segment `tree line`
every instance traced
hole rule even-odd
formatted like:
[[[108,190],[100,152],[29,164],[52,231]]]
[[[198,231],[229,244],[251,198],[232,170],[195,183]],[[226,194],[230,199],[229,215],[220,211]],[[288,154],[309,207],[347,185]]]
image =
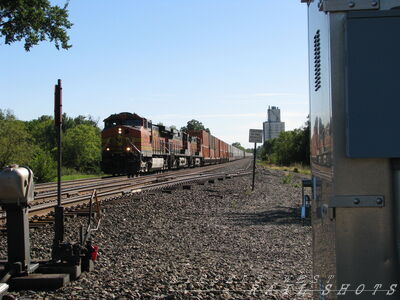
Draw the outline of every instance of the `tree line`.
[[[0,110],[0,169],[10,164],[15,164],[24,165],[29,167],[33,170],[36,182],[45,182],[50,181],[56,177],[56,158],[57,148],[56,131],[54,125],[54,120],[52,116],[44,115],[36,119],[29,121],[24,121],[18,120],[10,110]],[[62,169],[64,175],[73,174],[79,172],[96,174],[100,172],[101,146],[100,129],[97,125],[98,122],[90,116],[79,116],[75,118],[70,117],[64,113],[63,117],[62,132],[63,136],[62,143]]]
[[[304,165],[310,165],[310,122],[308,119],[303,127],[289,131],[281,132],[278,137],[264,142],[263,146],[261,146],[257,153],[260,159],[273,164],[289,166],[289,165],[297,163]]]

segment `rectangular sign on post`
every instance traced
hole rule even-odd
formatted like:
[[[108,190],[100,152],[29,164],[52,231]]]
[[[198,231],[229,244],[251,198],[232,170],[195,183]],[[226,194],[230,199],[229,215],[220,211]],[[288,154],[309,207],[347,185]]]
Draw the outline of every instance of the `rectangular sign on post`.
[[[249,132],[249,141],[250,143],[254,143],[253,165],[253,169],[252,186],[252,191],[254,191],[255,176],[256,164],[256,144],[258,143],[262,143],[263,137],[263,130],[255,129],[250,129]]]
[[[263,130],[255,129],[250,129],[249,134],[249,142],[252,143],[262,143],[263,137]]]

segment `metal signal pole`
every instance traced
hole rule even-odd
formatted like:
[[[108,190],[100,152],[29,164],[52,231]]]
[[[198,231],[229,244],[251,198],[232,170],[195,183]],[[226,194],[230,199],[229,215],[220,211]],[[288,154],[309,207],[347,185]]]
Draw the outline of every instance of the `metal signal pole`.
[[[55,87],[54,107],[54,111],[55,127],[57,134],[57,205],[55,208],[55,236],[53,246],[53,250],[58,248],[59,244],[63,242],[64,238],[64,209],[61,202],[61,178],[62,146],[62,97],[62,90],[61,81],[62,80],[58,79],[58,83]],[[53,253],[53,259],[55,254]]]

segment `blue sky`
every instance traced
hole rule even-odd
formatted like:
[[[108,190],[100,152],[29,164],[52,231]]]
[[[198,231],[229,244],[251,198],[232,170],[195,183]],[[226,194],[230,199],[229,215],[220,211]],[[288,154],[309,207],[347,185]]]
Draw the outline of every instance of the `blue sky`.
[[[0,44],[0,60],[2,67],[0,86],[0,108],[13,110],[19,119],[30,120],[44,114],[52,114],[54,85],[59,77],[63,82],[63,110],[70,116],[91,115],[101,121],[110,114],[124,111],[135,112],[156,122],[181,127],[190,119],[200,120],[216,136],[230,143],[237,141],[248,148],[248,128],[261,128],[269,105],[279,106],[287,129],[302,127],[308,113],[307,22],[306,5],[297,0],[123,0],[71,0],[69,5],[70,19],[75,24],[69,32],[73,47],[69,50],[57,50],[52,43],[45,42],[25,53],[22,43],[10,45]]]

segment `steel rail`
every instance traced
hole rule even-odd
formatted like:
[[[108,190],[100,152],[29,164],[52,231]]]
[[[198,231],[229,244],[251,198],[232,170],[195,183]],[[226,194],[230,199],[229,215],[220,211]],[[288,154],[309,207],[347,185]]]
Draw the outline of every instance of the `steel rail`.
[[[149,175],[133,178],[126,178],[126,177],[115,179],[116,178],[108,179],[101,179],[101,178],[97,180],[91,184],[74,186],[72,187],[64,187],[62,191],[62,195],[67,195],[71,192],[79,192],[84,191],[93,190],[94,187],[98,186],[102,186],[106,184],[110,185],[114,183],[128,182],[133,180],[138,181],[146,181],[153,177],[157,178],[167,176],[181,176],[187,174],[191,174],[209,172],[209,171],[224,167],[219,165],[210,165],[212,166],[207,166],[200,169],[189,168],[178,170],[173,173],[167,172],[168,173],[148,174]],[[55,197],[57,194],[57,192],[52,190],[48,192],[37,193],[35,197],[35,201],[43,199]]]
[[[126,176],[109,176],[105,177],[100,177],[79,179],[73,180],[63,181],[62,184],[64,189],[70,186],[75,186],[88,183],[94,183],[107,181],[111,181],[111,182],[120,180],[122,178],[126,178]],[[174,172],[179,172],[196,169],[200,172],[204,172],[209,169],[220,168],[224,167],[227,165],[235,163],[241,161],[240,159],[220,164],[212,165],[207,165],[203,167],[199,168],[188,168],[169,170]],[[54,182],[50,183],[45,183],[35,184],[35,192],[38,196],[44,193],[48,190],[55,190],[58,184]],[[138,177],[132,178],[134,179],[151,176],[156,176],[161,174],[148,173],[150,174],[142,174]],[[165,170],[166,173],[169,173],[169,171]]]

